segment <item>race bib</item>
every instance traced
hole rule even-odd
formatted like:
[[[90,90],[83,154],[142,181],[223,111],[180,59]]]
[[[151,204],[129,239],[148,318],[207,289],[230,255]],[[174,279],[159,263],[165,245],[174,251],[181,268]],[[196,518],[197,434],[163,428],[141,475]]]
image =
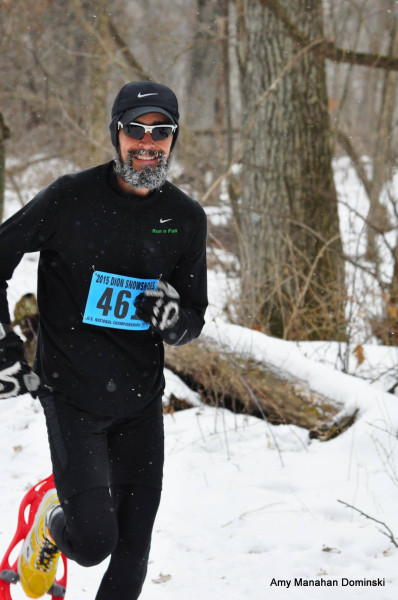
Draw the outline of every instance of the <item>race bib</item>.
[[[145,330],[149,329],[149,324],[137,318],[134,303],[136,297],[147,290],[152,289],[157,289],[158,280],[154,279],[142,279],[118,275],[99,271],[95,271],[93,274],[83,318],[83,323],[91,325],[130,330]]]

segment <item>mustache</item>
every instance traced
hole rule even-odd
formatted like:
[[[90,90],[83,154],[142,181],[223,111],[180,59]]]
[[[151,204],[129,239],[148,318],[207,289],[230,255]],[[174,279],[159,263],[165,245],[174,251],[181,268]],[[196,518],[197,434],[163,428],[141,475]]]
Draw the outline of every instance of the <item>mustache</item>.
[[[127,157],[130,161],[131,160],[138,156],[143,155],[149,156],[152,158],[160,158],[165,157],[165,153],[163,151],[159,150],[158,151],[152,150],[145,150],[141,149],[139,150],[129,150],[127,153]]]

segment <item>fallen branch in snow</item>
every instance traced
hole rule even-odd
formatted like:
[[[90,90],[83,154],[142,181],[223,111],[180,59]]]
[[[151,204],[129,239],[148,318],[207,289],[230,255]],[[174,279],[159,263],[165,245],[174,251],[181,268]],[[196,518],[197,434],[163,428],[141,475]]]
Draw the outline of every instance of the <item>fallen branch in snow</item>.
[[[178,375],[190,387],[200,393],[203,401],[211,405],[227,408],[235,412],[253,415],[266,420],[269,424],[293,424],[309,430],[309,438],[327,441],[339,435],[354,423],[357,412],[342,415],[342,405],[331,398],[325,398],[309,388],[306,382],[293,379],[288,379],[265,362],[260,363],[223,347],[203,337],[183,347],[166,346],[165,350],[166,366]]]
[[[375,522],[383,526],[387,531],[387,532],[379,529],[379,530],[383,535],[387,536],[394,545],[394,546],[398,548],[398,544],[391,529],[383,522],[365,513],[359,509],[343,501],[339,500],[337,500],[337,501],[345,506],[350,508],[356,511],[366,518]]]
[[[267,508],[281,504],[281,502],[275,502],[268,504],[255,509],[250,510],[246,511],[243,513],[238,517],[227,522],[220,526],[223,528],[228,526],[238,520],[244,520],[245,517],[251,514],[259,512]]]

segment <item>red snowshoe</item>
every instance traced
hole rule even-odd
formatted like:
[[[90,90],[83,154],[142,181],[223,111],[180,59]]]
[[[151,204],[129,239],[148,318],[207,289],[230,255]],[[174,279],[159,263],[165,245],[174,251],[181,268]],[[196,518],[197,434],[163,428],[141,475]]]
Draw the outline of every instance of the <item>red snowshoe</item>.
[[[19,581],[19,577],[17,568],[18,556],[13,564],[10,564],[10,555],[19,542],[23,541],[33,525],[35,515],[38,507],[45,493],[54,487],[53,475],[39,482],[28,491],[23,498],[19,508],[17,529],[13,538],[0,564],[0,600],[12,600],[11,589],[11,584],[15,584]],[[63,600],[66,591],[67,575],[67,560],[65,556],[61,554],[63,565],[63,574],[61,578],[55,580],[48,593],[53,600]]]

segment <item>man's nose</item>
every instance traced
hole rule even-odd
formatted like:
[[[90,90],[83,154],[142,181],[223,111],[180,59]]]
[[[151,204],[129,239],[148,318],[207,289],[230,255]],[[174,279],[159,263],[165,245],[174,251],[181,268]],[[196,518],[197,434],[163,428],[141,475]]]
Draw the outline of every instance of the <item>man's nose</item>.
[[[144,135],[144,136],[140,141],[140,143],[144,145],[146,147],[151,146],[149,147],[154,147],[154,142],[152,138],[151,134],[148,130]]]

